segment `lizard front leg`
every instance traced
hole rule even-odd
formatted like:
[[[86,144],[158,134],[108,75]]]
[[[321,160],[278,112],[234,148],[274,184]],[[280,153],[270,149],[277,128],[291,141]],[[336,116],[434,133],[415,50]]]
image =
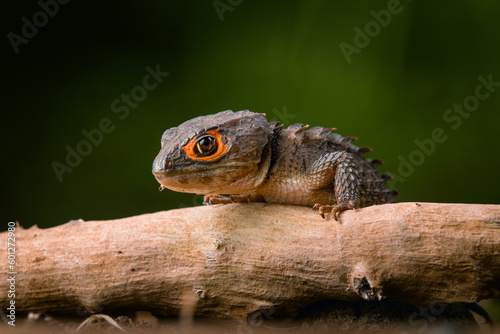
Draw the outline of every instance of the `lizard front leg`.
[[[248,195],[231,195],[227,196],[221,195],[205,195],[204,198],[203,204],[207,205],[218,204],[240,203],[247,203],[251,201],[251,197]]]
[[[313,210],[317,210],[324,219],[325,213],[330,213],[335,220],[338,220],[338,214],[343,211],[357,208],[360,204],[360,180],[358,172],[358,167],[355,159],[350,153],[343,151],[337,151],[321,156],[311,167],[310,172],[315,174],[319,179],[320,184],[335,191],[335,195],[336,205],[317,203],[313,206]]]

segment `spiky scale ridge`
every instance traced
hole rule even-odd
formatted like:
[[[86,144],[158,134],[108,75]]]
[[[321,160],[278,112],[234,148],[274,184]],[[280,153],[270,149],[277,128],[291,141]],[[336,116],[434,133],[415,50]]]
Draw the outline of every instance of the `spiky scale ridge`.
[[[372,152],[373,150],[372,148],[365,146],[361,147],[360,147],[358,151],[361,153],[366,154],[364,153]]]
[[[385,164],[385,162],[379,159],[372,159],[370,160],[369,160],[371,164],[375,167],[377,167],[381,165]]]
[[[384,180],[388,181],[393,180],[393,176],[389,174],[383,173],[385,174],[381,174],[381,176]]]

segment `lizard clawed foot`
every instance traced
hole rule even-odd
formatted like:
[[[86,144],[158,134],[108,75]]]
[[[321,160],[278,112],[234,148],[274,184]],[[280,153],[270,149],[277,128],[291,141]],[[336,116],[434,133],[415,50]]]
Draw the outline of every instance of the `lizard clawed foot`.
[[[316,203],[313,207],[313,210],[318,211],[322,218],[325,218],[325,214],[331,213],[331,215],[337,222],[338,220],[338,216],[342,211],[355,209],[357,207],[356,202],[352,200],[348,200],[335,205],[324,205]]]
[[[203,204],[206,205],[219,204],[240,203],[245,203],[250,202],[250,197],[247,195],[232,195],[228,196],[220,195],[205,195],[204,197]]]
[[[203,203],[204,205],[221,204],[225,204],[232,203],[232,201],[230,197],[222,195],[205,195],[204,198]]]

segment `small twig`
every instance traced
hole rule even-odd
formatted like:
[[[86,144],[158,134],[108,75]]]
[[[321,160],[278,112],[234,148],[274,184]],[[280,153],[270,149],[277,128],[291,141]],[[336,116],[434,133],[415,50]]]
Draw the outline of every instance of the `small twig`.
[[[96,324],[97,323],[100,327],[101,325],[101,321],[105,321],[109,324],[113,326],[121,331],[126,333],[127,331],[125,330],[109,316],[104,314],[97,314],[91,316],[87,319],[75,330],[77,333],[90,327]]]

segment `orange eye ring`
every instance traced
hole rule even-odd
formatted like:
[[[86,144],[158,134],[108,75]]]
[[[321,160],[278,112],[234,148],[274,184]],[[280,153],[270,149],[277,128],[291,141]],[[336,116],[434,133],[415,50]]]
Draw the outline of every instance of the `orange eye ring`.
[[[230,139],[224,136],[227,142],[225,144],[222,139],[223,136],[218,132],[218,128],[214,130],[210,130],[200,136],[195,137],[182,147],[188,157],[194,160],[203,160],[208,161],[213,160],[218,158],[222,155],[227,152],[228,144]],[[215,152],[208,155],[204,155],[200,150],[200,141],[208,137],[215,139],[215,143],[216,148]]]

